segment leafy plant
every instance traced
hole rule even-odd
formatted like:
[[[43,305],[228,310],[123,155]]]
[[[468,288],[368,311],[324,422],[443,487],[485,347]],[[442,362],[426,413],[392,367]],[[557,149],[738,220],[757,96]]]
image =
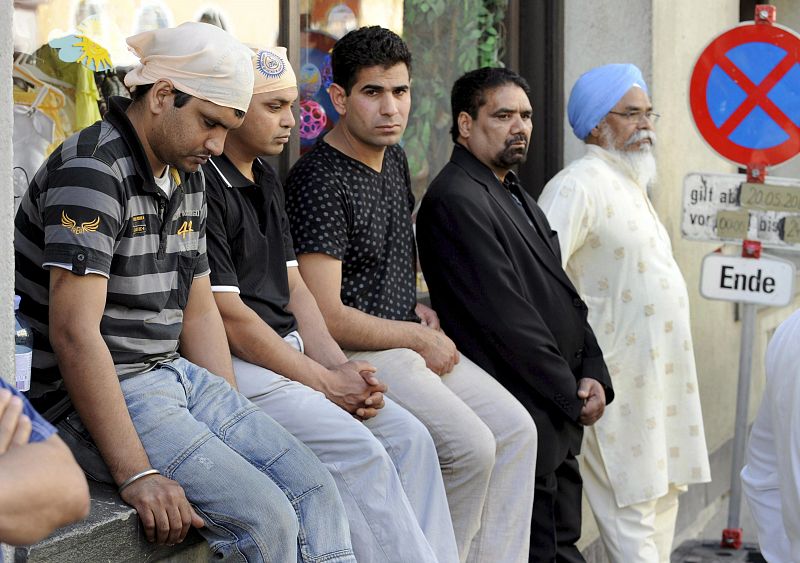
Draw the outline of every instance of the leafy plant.
[[[404,146],[409,159],[415,196],[420,197],[427,184],[449,159],[452,143],[449,131],[452,121],[450,109],[450,90],[454,81],[466,71],[483,66],[501,66],[500,58],[504,49],[505,36],[503,23],[509,0],[405,0],[404,19],[404,37],[413,54],[413,107],[408,128],[404,136]]]

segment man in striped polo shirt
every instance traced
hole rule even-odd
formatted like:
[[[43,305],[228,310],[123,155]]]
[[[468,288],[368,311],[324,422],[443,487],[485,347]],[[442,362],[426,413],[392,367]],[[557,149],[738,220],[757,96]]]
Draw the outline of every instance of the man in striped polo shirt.
[[[133,36],[127,41],[142,62],[125,79],[134,90],[134,102],[113,98],[106,118],[65,141],[35,175],[15,220],[16,291],[22,298],[20,311],[32,324],[35,335],[31,397],[59,427],[87,473],[96,479],[117,483],[122,498],[138,510],[148,540],[169,545],[181,542],[192,525],[208,539],[215,557],[251,561],[354,561],[345,513],[332,478],[311,452],[253,404],[237,393],[223,326],[211,292],[205,238],[206,204],[201,164],[222,151],[227,130],[240,126],[254,87],[250,52],[227,33],[211,25],[192,23]]]

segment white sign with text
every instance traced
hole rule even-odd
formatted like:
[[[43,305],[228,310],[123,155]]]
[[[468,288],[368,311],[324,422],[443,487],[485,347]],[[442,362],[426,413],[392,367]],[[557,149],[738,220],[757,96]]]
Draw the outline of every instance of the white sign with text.
[[[795,266],[792,262],[772,257],[762,257],[758,259],[724,255],[719,253],[712,253],[704,257],[701,272],[700,294],[708,299],[776,306],[784,306],[790,303],[794,295],[794,286],[796,273]]]

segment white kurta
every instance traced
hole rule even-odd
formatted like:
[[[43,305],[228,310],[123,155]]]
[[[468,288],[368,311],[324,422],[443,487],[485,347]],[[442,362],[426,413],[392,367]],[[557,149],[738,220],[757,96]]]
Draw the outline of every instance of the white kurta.
[[[670,240],[642,186],[638,185],[628,165],[600,147],[587,144],[587,154],[560,172],[547,185],[538,202],[559,237],[564,268],[589,308],[589,322],[595,332],[611,375],[616,397],[595,427],[600,450],[619,507],[655,499],[666,494],[670,483],[681,485],[711,480],[693,353],[686,284],[672,253]]]
[[[800,563],[800,363],[797,352],[800,341],[800,309],[780,326],[771,340],[766,355],[766,388],[749,440],[746,465],[741,473],[744,491],[752,515],[757,525],[759,543],[762,554],[768,562]]]

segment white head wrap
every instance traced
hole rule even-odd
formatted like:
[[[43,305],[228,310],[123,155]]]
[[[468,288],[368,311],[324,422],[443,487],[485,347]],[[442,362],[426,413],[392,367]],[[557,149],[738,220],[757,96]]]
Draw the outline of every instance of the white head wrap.
[[[125,76],[125,84],[130,87],[154,83],[160,79],[169,79],[177,89],[201,99],[223,106],[247,111],[253,90],[253,79],[252,52],[231,35],[218,27],[200,22],[188,22],[174,28],[166,28],[146,32],[127,38],[129,49],[140,58],[140,63]]]

